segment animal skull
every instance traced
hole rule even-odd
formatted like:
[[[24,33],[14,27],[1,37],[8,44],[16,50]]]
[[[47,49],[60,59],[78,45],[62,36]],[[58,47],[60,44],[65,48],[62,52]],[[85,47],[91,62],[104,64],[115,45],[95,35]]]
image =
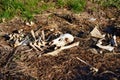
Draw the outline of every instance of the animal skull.
[[[60,35],[60,37],[58,37],[58,38],[51,41],[50,44],[51,46],[54,45],[57,47],[54,49],[61,47],[62,47],[74,41],[74,39],[73,35],[72,35],[68,33]]]

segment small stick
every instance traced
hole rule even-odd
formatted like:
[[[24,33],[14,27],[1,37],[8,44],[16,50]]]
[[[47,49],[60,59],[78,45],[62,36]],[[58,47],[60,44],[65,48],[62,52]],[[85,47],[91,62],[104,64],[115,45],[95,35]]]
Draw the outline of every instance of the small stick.
[[[89,66],[96,72],[98,72],[98,69],[89,64],[83,60],[78,57],[76,57],[78,60],[85,64]]]
[[[75,42],[77,43],[74,43],[68,46],[61,47],[61,48],[56,50],[52,52],[49,52],[43,55],[49,55],[54,56],[58,55],[59,52],[65,49],[68,49],[72,47],[79,46],[79,42]]]

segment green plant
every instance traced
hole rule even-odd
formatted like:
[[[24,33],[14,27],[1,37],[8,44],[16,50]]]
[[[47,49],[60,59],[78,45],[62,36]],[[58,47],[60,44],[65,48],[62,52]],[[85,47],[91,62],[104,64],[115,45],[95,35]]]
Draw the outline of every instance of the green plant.
[[[74,12],[78,12],[83,11],[86,3],[85,0],[68,0],[68,4],[67,2],[68,7],[70,7]]]
[[[120,9],[120,0],[98,0],[97,3],[104,7],[117,7],[115,8]]]
[[[35,13],[38,13],[40,11],[38,7],[37,6],[37,5],[40,0],[1,0],[0,3],[0,18],[7,18],[8,19],[16,15],[18,16],[25,17],[28,19],[30,19],[34,16],[31,16]]]
[[[67,0],[57,0],[57,5],[61,7],[63,7],[67,4]]]
[[[63,7],[65,7],[72,10],[72,11],[77,12],[83,11],[85,6],[86,0],[56,0],[56,2],[48,1],[49,2],[44,2],[44,0],[0,0],[0,20],[4,19],[2,18],[7,19],[9,19],[15,16],[19,16],[25,18],[23,19],[27,19],[31,20],[32,19],[34,14],[36,14],[40,13],[45,10],[52,8],[58,7],[58,6],[62,8]],[[54,4],[58,3],[57,4],[57,5]]]
[[[49,2],[47,3],[42,3],[41,7],[40,5],[40,10],[42,11],[47,10],[53,8],[54,8],[55,4],[54,6],[54,3]]]
[[[63,7],[67,7],[75,12],[78,12],[83,11],[86,4],[86,0],[58,0],[57,3],[58,6]]]

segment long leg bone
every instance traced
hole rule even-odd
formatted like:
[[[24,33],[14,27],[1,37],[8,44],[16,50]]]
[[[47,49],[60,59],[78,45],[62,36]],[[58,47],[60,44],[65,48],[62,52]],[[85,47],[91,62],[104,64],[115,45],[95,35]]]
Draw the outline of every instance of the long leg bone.
[[[49,55],[54,56],[58,55],[59,52],[63,50],[71,48],[77,46],[79,46],[79,42],[76,42],[72,44],[71,45],[62,47],[59,49],[55,50],[55,51],[44,54],[45,55]]]

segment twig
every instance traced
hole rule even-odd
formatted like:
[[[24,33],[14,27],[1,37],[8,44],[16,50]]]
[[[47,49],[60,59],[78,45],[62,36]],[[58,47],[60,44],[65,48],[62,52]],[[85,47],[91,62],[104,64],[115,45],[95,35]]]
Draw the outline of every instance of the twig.
[[[49,55],[54,56],[58,55],[59,52],[63,50],[68,49],[72,47],[78,46],[79,44],[79,42],[76,42],[72,44],[71,45],[62,47],[59,49],[55,50],[55,51],[44,54],[45,55]]]

